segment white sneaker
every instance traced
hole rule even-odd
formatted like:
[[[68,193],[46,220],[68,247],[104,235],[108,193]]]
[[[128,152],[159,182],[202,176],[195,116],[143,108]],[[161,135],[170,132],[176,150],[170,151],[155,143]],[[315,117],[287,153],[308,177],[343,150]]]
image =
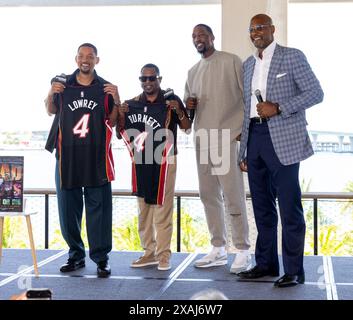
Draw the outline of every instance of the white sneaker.
[[[251,255],[249,251],[247,250],[240,250],[236,255],[234,260],[231,266],[230,271],[232,273],[238,273],[240,272],[249,270],[251,267]]]
[[[227,253],[225,249],[225,247],[213,247],[213,248],[210,253],[199,259],[195,261],[194,266],[200,268],[206,268],[216,266],[226,265],[227,263]]]

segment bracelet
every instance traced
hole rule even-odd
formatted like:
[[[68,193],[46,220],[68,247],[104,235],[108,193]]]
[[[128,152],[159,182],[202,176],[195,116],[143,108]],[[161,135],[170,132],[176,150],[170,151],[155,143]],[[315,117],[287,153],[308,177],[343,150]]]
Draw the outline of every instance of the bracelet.
[[[185,114],[186,113],[182,112],[182,116],[180,118],[179,116],[178,114],[178,118],[181,122],[185,117]]]
[[[120,101],[119,103],[114,102],[114,106],[120,107],[121,105]]]

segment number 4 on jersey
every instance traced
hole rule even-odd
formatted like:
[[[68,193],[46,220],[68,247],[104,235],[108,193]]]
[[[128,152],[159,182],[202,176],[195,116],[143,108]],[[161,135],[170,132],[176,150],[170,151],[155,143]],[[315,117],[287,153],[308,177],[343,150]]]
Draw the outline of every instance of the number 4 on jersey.
[[[134,145],[137,152],[140,152],[144,150],[144,143],[148,135],[148,132],[141,132],[134,140]]]
[[[89,132],[89,128],[88,126],[90,114],[84,114],[74,127],[73,129],[73,133],[76,135],[79,135],[79,138],[85,138]]]

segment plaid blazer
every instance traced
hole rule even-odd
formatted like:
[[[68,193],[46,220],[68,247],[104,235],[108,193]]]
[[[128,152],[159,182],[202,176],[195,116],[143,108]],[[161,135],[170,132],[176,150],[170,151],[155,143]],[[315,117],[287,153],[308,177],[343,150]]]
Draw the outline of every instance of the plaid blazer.
[[[267,95],[266,100],[279,104],[282,111],[280,115],[272,117],[268,120],[268,125],[271,138],[275,151],[280,161],[284,165],[288,165],[299,162],[307,158],[313,154],[311,142],[306,128],[307,124],[305,113],[306,109],[316,104],[320,103],[323,99],[323,92],[319,82],[312,70],[305,56],[300,50],[281,46],[277,44],[274,53],[271,63],[267,81]],[[239,162],[246,159],[246,152],[248,139],[250,120],[250,112],[252,88],[251,89],[252,80],[255,64],[255,59],[252,55],[243,63],[244,79],[244,98],[245,110],[239,154]]]

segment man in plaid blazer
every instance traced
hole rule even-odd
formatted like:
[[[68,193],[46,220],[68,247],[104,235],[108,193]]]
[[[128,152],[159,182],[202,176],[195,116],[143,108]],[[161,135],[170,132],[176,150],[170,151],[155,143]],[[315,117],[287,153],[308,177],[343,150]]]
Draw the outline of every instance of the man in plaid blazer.
[[[241,278],[252,279],[268,276],[279,276],[279,267],[277,247],[277,227],[278,217],[276,205],[277,196],[280,211],[282,226],[282,248],[284,275],[275,282],[275,287],[286,287],[305,282],[303,263],[305,228],[299,181],[299,162],[312,155],[313,151],[306,127],[305,109],[323,101],[323,93],[320,84],[302,52],[296,49],[284,47],[275,43],[274,36],[275,28],[270,17],[264,14],[259,14],[252,18],[250,24],[250,38],[256,48],[256,53],[244,62],[244,91],[245,113],[239,155],[239,161],[241,169],[248,172],[249,183],[258,235],[255,249],[256,267],[238,274]]]

